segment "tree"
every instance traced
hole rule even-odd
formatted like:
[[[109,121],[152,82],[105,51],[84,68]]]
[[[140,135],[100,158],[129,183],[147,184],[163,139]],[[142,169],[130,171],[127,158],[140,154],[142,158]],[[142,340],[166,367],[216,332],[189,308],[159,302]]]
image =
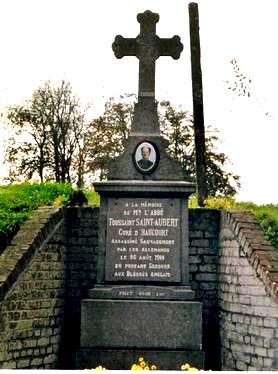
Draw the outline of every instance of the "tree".
[[[196,158],[194,142],[194,129],[192,116],[189,112],[174,108],[169,101],[163,101],[160,106],[160,112],[161,130],[164,137],[168,140],[169,144],[168,151],[171,156],[180,162],[186,175],[192,178],[196,179],[196,167],[195,158]],[[218,137],[215,135],[216,131],[209,127],[207,132],[208,134],[215,133],[206,137],[206,152],[205,156],[206,168],[206,180],[208,195],[213,196],[233,196],[237,191],[240,186],[239,180],[239,176],[225,170],[229,162],[228,156],[223,153],[217,153],[217,147]]]
[[[100,179],[104,179],[106,177],[108,161],[117,157],[123,150],[123,145],[124,141],[129,135],[133,111],[133,100],[135,95],[125,95],[120,97],[120,102],[116,102],[114,98],[110,98],[108,102],[105,105],[105,109],[103,115],[91,121],[87,134],[86,146],[88,151],[87,160],[87,170],[95,171],[100,170]]]
[[[17,106],[8,109],[7,117],[9,121],[9,124],[13,131],[13,135],[10,137],[6,151],[6,159],[9,163],[9,173],[11,181],[15,180],[19,177],[25,176],[27,179],[31,179],[34,173],[37,172],[41,181],[44,179],[44,171],[49,162],[47,149],[48,147],[46,125],[43,121],[40,125],[38,122],[36,113],[23,106]]]
[[[35,173],[38,173],[40,180],[49,179],[54,179],[58,182],[62,182],[71,181],[71,170],[74,158],[79,145],[80,138],[84,132],[84,111],[81,111],[80,106],[79,99],[73,95],[70,84],[64,81],[58,87],[54,87],[49,80],[43,86],[34,91],[31,99],[27,100],[24,106],[16,106],[8,108],[7,117],[10,126],[13,131],[13,135],[10,140],[6,153],[6,160],[12,163],[10,171],[10,179],[13,180],[21,176],[27,179],[31,179]]]
[[[185,178],[192,178],[192,155],[194,151],[194,140],[192,132],[192,127],[188,126],[189,122],[192,123],[192,115],[188,111],[178,110],[173,107],[169,101],[161,101],[159,108],[159,115],[160,127],[163,137],[169,142],[168,149],[168,153],[182,165],[184,173]],[[194,164],[194,158],[193,161]]]
[[[89,169],[96,171],[97,169],[101,170],[101,179],[105,178],[107,170],[107,164],[109,159],[117,157],[123,150],[124,140],[128,137],[132,119],[133,105],[123,101],[117,102],[112,98],[106,103],[104,115],[92,121],[90,127],[88,134],[89,139],[88,144],[89,152],[87,164]],[[162,135],[168,140],[169,144],[167,152],[180,163],[183,168],[185,179],[189,177],[196,179],[194,132],[192,115],[187,111],[175,108],[169,101],[160,102],[159,109],[159,118]],[[217,152],[216,145],[219,139],[216,135],[209,135],[206,140],[206,152],[207,178],[208,194],[212,196],[221,195],[234,195],[239,187],[239,177],[225,170],[229,161],[227,155]]]
[[[10,175],[10,181],[17,180],[21,175],[26,179],[30,179],[37,173],[41,180],[75,181],[79,187],[83,186],[85,178],[90,174],[100,172],[100,180],[106,177],[108,161],[117,157],[124,150],[124,142],[129,135],[133,113],[134,95],[125,95],[117,102],[112,97],[105,105],[104,114],[88,123],[84,119],[84,112],[80,111],[79,100],[72,93],[69,83],[63,81],[57,89],[47,82],[40,88],[34,92],[32,98],[23,106],[10,107],[7,116],[13,132],[9,145],[6,151],[6,159],[11,162]],[[196,178],[194,135],[192,116],[189,112],[173,107],[169,101],[163,101],[159,107],[160,128],[163,136],[169,141],[168,152],[173,158],[179,161],[184,171],[185,178]],[[216,147],[218,139],[216,135],[209,135],[206,140],[206,156],[208,193],[212,196],[221,195],[234,195],[239,186],[239,177],[225,170],[228,163],[228,157],[223,153],[218,153]]]

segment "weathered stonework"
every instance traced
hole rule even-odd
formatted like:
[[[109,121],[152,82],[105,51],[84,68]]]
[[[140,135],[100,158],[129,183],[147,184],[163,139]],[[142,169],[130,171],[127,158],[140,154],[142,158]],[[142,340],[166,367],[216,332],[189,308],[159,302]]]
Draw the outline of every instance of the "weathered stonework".
[[[222,213],[219,249],[219,302],[222,370],[274,370],[278,368],[278,319],[277,296],[277,263],[278,255],[264,237],[258,224],[253,216],[247,212],[230,211]]]
[[[64,233],[64,218],[63,211],[47,207],[38,210],[33,217],[26,222],[10,244],[0,257],[1,275],[1,322],[0,368],[12,368],[19,369],[52,368],[58,367],[60,342],[64,325],[63,319],[65,300],[65,259],[66,251]]]
[[[98,215],[99,209],[88,207],[81,208],[75,207],[69,207],[66,211],[67,252],[67,276],[66,299],[64,321],[66,328],[64,332],[63,343],[63,354],[61,358],[61,366],[64,368],[75,368],[75,354],[79,345],[80,333],[80,304],[82,299],[87,296],[87,291],[94,286],[96,278],[97,248],[98,238]]]
[[[10,245],[0,256],[1,291],[0,310],[0,368],[31,369],[52,369],[72,367],[74,359],[74,350],[78,342],[80,315],[80,298],[84,296],[84,292],[93,285],[95,276],[95,249],[97,224],[96,211],[90,208],[86,209],[70,208],[66,210],[46,207],[38,210],[22,227]]]
[[[60,209],[47,207],[40,209],[24,224],[11,244],[0,256],[1,291],[0,312],[0,368],[12,368],[45,369],[74,368],[75,351],[79,345],[80,321],[80,301],[95,282],[96,273],[98,209],[89,207]],[[276,370],[278,354],[278,325],[277,288],[275,283],[275,274],[277,262],[277,253],[266,240],[253,216],[244,212],[233,211],[223,212],[215,210],[198,209],[189,211],[189,262],[190,282],[196,294],[196,300],[203,302],[203,348],[206,353],[206,369],[223,370]]]
[[[192,288],[196,294],[196,300],[202,301],[203,307],[203,348],[205,352],[205,367],[214,370],[220,370],[220,341],[219,332],[218,309],[218,279],[216,270],[218,265],[218,242],[220,213],[218,210],[210,209],[189,209],[189,261],[190,281]]]

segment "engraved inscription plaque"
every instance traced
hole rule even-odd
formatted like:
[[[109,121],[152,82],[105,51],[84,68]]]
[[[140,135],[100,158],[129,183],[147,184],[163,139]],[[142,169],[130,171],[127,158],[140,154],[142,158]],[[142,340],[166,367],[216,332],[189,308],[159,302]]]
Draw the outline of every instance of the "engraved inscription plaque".
[[[125,281],[128,282],[166,282],[177,283],[181,281],[180,264],[180,247],[181,235],[180,220],[181,214],[180,199],[136,198],[111,198],[109,201],[107,224],[105,271],[105,280],[109,282]]]

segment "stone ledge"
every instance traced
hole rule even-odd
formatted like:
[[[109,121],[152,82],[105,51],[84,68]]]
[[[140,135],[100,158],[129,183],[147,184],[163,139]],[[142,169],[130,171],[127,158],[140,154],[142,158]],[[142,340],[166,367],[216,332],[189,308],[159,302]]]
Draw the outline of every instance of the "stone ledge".
[[[13,239],[10,245],[4,250],[0,256],[0,301],[2,301],[7,293],[9,291],[20,275],[24,270],[36,251],[45,244],[53,233],[60,225],[64,217],[64,208],[46,207],[42,207],[35,211],[32,216],[25,221],[18,232]]]
[[[132,196],[151,197],[185,197],[194,192],[195,192],[195,187],[194,183],[187,182],[183,181],[170,181],[160,180],[156,181],[150,180],[147,181],[143,180],[110,180],[103,182],[95,182],[94,185],[95,191],[99,193],[102,196],[109,196],[117,194],[118,197]]]
[[[239,243],[250,264],[256,272],[257,276],[261,279],[265,286],[268,294],[278,303],[278,253],[266,238],[261,228],[254,215],[250,211],[228,210],[222,212],[224,221],[231,227],[234,233],[238,238]]]

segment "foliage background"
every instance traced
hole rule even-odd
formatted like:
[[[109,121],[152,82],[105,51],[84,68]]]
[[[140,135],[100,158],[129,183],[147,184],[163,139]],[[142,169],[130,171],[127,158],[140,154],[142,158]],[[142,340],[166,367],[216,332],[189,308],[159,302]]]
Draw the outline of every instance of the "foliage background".
[[[34,176],[38,176],[40,181],[51,180],[58,182],[72,182],[82,188],[89,179],[105,179],[107,174],[109,160],[118,157],[123,150],[125,141],[129,135],[133,118],[133,110],[137,95],[131,94],[122,95],[117,101],[112,97],[105,104],[103,115],[91,120],[85,120],[85,111],[81,110],[80,101],[73,93],[70,83],[63,81],[57,87],[46,80],[32,95],[24,104],[8,108],[6,118],[11,134],[6,152],[6,161],[10,164],[9,181],[32,180]],[[169,144],[166,150],[170,156],[179,162],[183,168],[185,180],[194,180],[196,176],[196,158],[193,119],[191,114],[180,107],[175,107],[168,101],[163,101],[158,104],[158,111],[161,134]],[[240,187],[239,176],[229,171],[230,164],[228,156],[224,153],[218,151],[219,140],[216,129],[210,127],[207,132],[206,139],[206,177],[208,194],[214,196],[230,196],[235,194]]]

